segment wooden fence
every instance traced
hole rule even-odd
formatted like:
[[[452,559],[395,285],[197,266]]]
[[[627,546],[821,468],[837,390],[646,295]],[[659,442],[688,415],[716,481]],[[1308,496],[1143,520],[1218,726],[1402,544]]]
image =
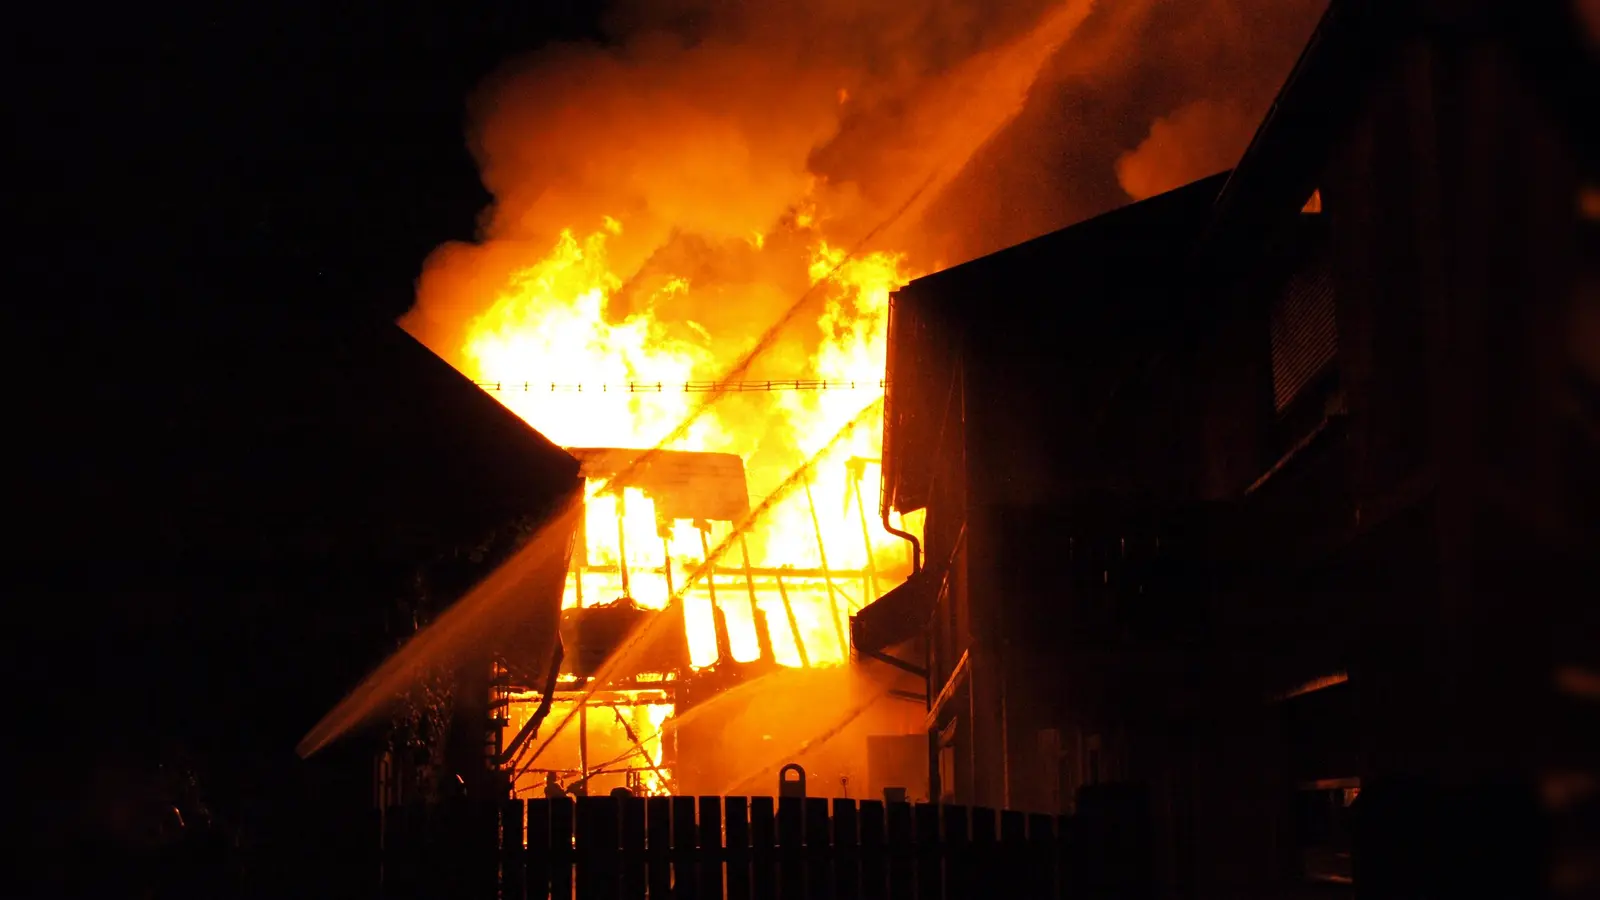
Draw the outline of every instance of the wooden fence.
[[[543,900],[640,900],[645,897],[725,900],[964,900],[968,898],[1130,898],[1143,896],[1145,835],[1136,823],[1101,815],[1090,828],[1083,817],[1057,817],[965,807],[817,798],[722,797],[607,798],[505,801],[496,806],[461,802],[430,807],[391,810],[385,825],[383,879],[385,900]]]

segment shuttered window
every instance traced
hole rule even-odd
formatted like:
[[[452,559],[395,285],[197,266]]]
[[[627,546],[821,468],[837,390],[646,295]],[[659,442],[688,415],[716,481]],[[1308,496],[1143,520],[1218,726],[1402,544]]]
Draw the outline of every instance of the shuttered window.
[[[1274,397],[1277,411],[1281,413],[1298,397],[1302,390],[1328,367],[1336,357],[1338,340],[1332,277],[1325,253],[1316,253],[1291,278],[1273,304],[1270,324]]]

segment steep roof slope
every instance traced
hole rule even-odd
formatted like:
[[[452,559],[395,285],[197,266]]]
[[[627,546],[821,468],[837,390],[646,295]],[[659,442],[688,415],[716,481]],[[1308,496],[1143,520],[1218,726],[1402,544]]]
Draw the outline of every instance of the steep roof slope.
[[[127,321],[97,323],[67,336],[53,371],[38,374],[26,401],[46,407],[22,442],[29,475],[13,505],[33,526],[12,550],[35,561],[68,560],[287,562],[328,555],[401,558],[442,539],[460,540],[512,517],[537,513],[576,479],[578,463],[398,328],[388,323],[340,320],[312,322],[285,317],[217,315],[178,323]]]
[[[580,487],[578,463],[390,322],[219,312],[156,320],[127,315],[40,329],[33,338],[57,350],[52,370],[38,373],[18,398],[23,426],[13,433],[15,481],[7,506],[19,527],[6,545],[9,601],[29,640],[11,660],[37,688],[20,699],[50,737],[50,763],[173,739],[217,754],[212,772],[236,772],[241,783],[273,785],[250,760],[292,773],[294,741],[391,648],[408,626],[394,615],[419,567],[442,554],[475,547],[516,521],[540,518]]]

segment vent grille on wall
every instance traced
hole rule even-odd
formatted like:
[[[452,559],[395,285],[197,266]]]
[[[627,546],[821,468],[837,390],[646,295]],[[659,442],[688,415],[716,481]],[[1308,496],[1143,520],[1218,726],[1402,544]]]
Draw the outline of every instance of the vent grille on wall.
[[[1308,384],[1334,361],[1337,351],[1337,334],[1333,282],[1326,258],[1318,254],[1304,268],[1296,272],[1274,304],[1271,320],[1272,367],[1275,405],[1278,412],[1284,411]]]

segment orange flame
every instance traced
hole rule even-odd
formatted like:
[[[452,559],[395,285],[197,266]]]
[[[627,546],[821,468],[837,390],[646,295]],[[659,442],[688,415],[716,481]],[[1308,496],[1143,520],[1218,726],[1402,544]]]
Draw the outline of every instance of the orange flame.
[[[622,223],[607,217],[602,227],[580,238],[564,230],[549,253],[514,274],[491,306],[470,323],[462,355],[471,378],[523,390],[500,390],[495,396],[540,431],[564,446],[648,448],[668,437],[702,397],[671,386],[718,376],[745,350],[736,343],[714,344],[708,331],[690,319],[671,327],[654,313],[658,305],[693,294],[695,286],[688,277],[668,273],[630,312],[612,314],[624,282],[607,262],[607,241],[622,233]],[[807,489],[781,501],[748,536],[749,559],[722,560],[682,601],[692,668],[718,662],[713,602],[725,613],[733,660],[751,662],[761,653],[750,601],[766,616],[774,661],[781,666],[840,666],[848,657],[848,617],[899,580],[909,566],[906,545],[872,524],[878,519],[881,424],[856,428],[816,466]],[[882,251],[855,258],[809,233],[799,262],[821,297],[814,343],[804,356],[803,379],[839,384],[838,389],[777,391],[733,397],[697,420],[669,449],[733,453],[745,460],[757,499],[820,450],[882,389],[889,293],[912,277],[902,256]],[[730,537],[732,522],[659,521],[654,499],[636,488],[602,493],[602,478],[589,483],[585,525],[586,557],[569,575],[563,606],[595,605],[627,595],[643,608],[663,608],[684,578]],[[587,713],[585,763],[620,752],[644,791],[665,791],[659,731],[671,707],[656,701],[616,701]],[[577,766],[575,737],[555,745],[540,767]],[[506,733],[519,729],[532,706],[514,701]],[[518,791],[536,791],[531,772],[519,780]],[[557,703],[551,715],[562,717],[570,704]],[[780,252],[755,241],[754,252]],[[641,382],[659,390],[628,390]]]
[[[604,227],[580,239],[564,231],[549,254],[516,273],[492,306],[470,324],[463,357],[474,379],[525,388],[496,393],[497,398],[553,440],[567,446],[650,447],[669,434],[700,398],[671,386],[713,377],[730,364],[693,320],[671,329],[652,313],[658,301],[695,290],[688,277],[663,278],[642,308],[615,319],[607,315],[623,281],[607,267],[607,239],[622,232],[619,222],[607,218]],[[733,453],[756,463],[750,475],[757,495],[820,449],[881,388],[889,292],[911,278],[901,256],[883,251],[848,260],[843,251],[818,238],[809,243],[805,265],[813,283],[829,277],[816,325],[820,333],[803,377],[840,384],[838,389],[776,392],[739,398],[704,415],[672,449]],[[847,657],[843,618],[873,599],[907,564],[905,544],[875,527],[863,531],[862,518],[877,519],[880,428],[862,427],[817,470],[810,492],[781,503],[750,538],[752,567],[797,570],[784,586],[810,663],[839,664]],[[652,499],[630,487],[621,499],[622,535],[632,596],[641,606],[659,608],[667,600],[666,559],[682,574],[704,559],[699,532],[686,521],[670,523],[670,536],[662,540]],[[586,528],[589,562],[615,567],[619,562],[618,497],[597,494],[591,484]],[[772,625],[775,657],[781,664],[798,665],[802,657],[773,575],[765,575],[757,586],[758,602]],[[709,590],[686,597],[692,663],[702,667],[716,660]],[[615,599],[622,591],[615,574],[587,573],[570,579],[565,606]],[[757,657],[756,631],[747,604],[725,603],[735,660],[748,661]],[[710,589],[740,597],[747,587],[738,572],[719,569]],[[707,540],[714,546],[727,536],[729,523],[714,523]],[[627,391],[628,383],[661,384],[660,391]],[[554,384],[591,386],[582,391],[541,389]],[[821,576],[824,557],[839,579]]]

